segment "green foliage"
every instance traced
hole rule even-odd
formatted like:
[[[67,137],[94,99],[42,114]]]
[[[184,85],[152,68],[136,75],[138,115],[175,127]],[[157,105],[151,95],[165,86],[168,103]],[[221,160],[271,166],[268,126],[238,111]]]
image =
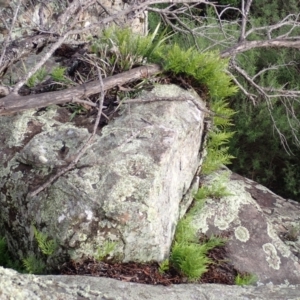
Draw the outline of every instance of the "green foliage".
[[[175,236],[175,240],[179,243],[197,243],[198,240],[196,234],[196,228],[191,225],[192,223],[193,215],[191,214],[187,214],[186,216],[179,220],[179,221],[176,228]]]
[[[284,238],[286,240],[291,241],[295,241],[293,242],[297,241],[300,236],[300,223],[298,224],[291,225],[288,227],[288,231],[285,233]]]
[[[38,84],[38,83],[43,81],[46,77],[47,76],[47,72],[45,68],[43,67],[42,67],[32,76],[28,79],[27,83],[26,83],[28,87],[32,88]]]
[[[205,254],[202,250],[200,245],[194,243],[186,244],[175,242],[172,248],[171,256],[170,260],[172,264],[176,269],[181,271],[183,275],[188,277],[191,281],[199,279],[207,270],[207,266],[212,262]]]
[[[157,63],[161,65],[166,72],[178,75],[185,75],[194,79],[197,85],[203,85],[207,87],[210,98],[219,100],[232,95],[237,91],[237,87],[232,84],[231,79],[225,72],[228,66],[228,60],[220,58],[219,52],[211,52],[201,53],[195,48],[185,49],[176,44],[171,45],[166,42],[171,36],[165,36],[165,30],[159,34],[159,25],[157,25],[154,31],[147,36],[142,36],[132,33],[130,29],[118,29],[115,27],[111,27],[103,31],[101,38],[94,41],[91,50],[101,58],[102,66],[103,70],[113,70],[117,69],[119,72],[130,69],[134,66],[146,63]]]
[[[99,56],[101,57],[105,57],[106,59],[102,66],[104,70],[112,69],[113,70],[117,69],[120,72],[128,70],[136,65],[140,65],[144,63],[148,63],[154,60],[157,60],[158,53],[166,39],[169,38],[164,36],[164,32],[158,34],[160,25],[158,24],[153,33],[146,36],[142,36],[138,34],[134,34],[129,28],[121,29],[114,26],[104,30],[102,36],[92,44],[91,50]]]
[[[175,242],[172,248],[170,259],[171,264],[185,276],[191,281],[199,279],[207,270],[209,264],[213,263],[207,256],[208,251],[215,247],[223,245],[225,243],[221,238],[211,237],[208,241],[201,244],[190,242],[180,241],[179,242],[175,236]]]
[[[117,244],[116,242],[109,241],[105,241],[102,246],[100,246],[97,250],[96,260],[101,261],[105,259],[115,248]]]
[[[178,222],[176,229],[175,237],[171,252],[170,259],[170,264],[179,271],[191,281],[199,279],[207,270],[208,264],[212,263],[210,259],[207,256],[208,251],[212,249],[217,246],[223,245],[224,241],[220,238],[212,237],[206,242],[202,243],[198,243],[197,232],[196,228],[191,225],[191,222],[194,214],[190,212],[183,218]]]
[[[50,74],[53,80],[57,82],[60,82],[65,83],[70,81],[64,76],[66,68],[58,66],[54,68],[53,69]]]
[[[234,116],[235,112],[233,109],[229,108],[229,104],[223,99],[218,99],[211,102],[212,110],[218,114],[213,119],[213,128],[209,133],[207,147],[207,155],[202,166],[201,170],[202,174],[209,174],[218,169],[223,165],[230,164],[234,156],[228,153],[229,148],[227,145],[235,133],[231,131],[227,131],[228,127],[233,126],[232,120],[232,116]]]
[[[41,232],[40,232],[33,226],[34,231],[34,235],[38,243],[39,248],[42,252],[44,254],[48,256],[52,255],[56,250],[57,248],[57,244],[55,240],[49,240],[48,236],[45,234]]]
[[[9,260],[9,256],[8,252],[7,245],[5,237],[0,237],[0,266],[6,266]]]
[[[12,260],[10,253],[9,253],[6,241],[4,237],[0,237],[0,266],[13,269],[18,271],[19,272],[23,272],[23,269],[19,261],[15,260]]]
[[[162,64],[165,71],[168,71],[178,75],[184,74],[193,78],[199,83],[208,87],[209,95],[211,99],[222,99],[232,95],[237,92],[237,87],[232,84],[230,76],[227,75],[225,71],[228,65],[228,60],[224,59],[221,59],[219,53],[215,52],[209,52],[201,53],[194,48],[185,49],[181,48],[176,44],[166,49],[161,54]]]
[[[205,185],[198,189],[197,193],[194,196],[195,200],[200,201],[201,201],[209,197],[217,199],[228,196],[232,195],[231,194],[227,189],[225,184],[228,180],[228,178],[223,178],[223,176],[219,176],[218,178],[214,180],[212,184],[208,186]]]
[[[87,109],[83,106],[80,104],[72,103],[70,103],[66,105],[67,108],[72,111],[72,113],[69,120],[70,120],[70,122],[74,119],[76,115],[79,115],[87,112]]]
[[[34,255],[31,255],[24,259],[23,260],[23,265],[26,271],[31,274],[43,274],[45,271],[46,266],[44,262],[41,260],[37,259]]]
[[[159,264],[159,273],[162,274],[163,274],[167,271],[168,271],[170,266],[169,259],[165,259],[162,263]]]
[[[294,144],[286,114],[282,105],[277,104],[273,106],[272,114],[277,123],[277,125],[289,143],[293,155],[288,154],[283,148],[279,137],[274,131],[272,127],[272,121],[269,115],[268,108],[265,103],[260,103],[255,107],[246,99],[240,98],[233,101],[231,106],[240,112],[234,116],[234,122],[236,125],[236,132],[229,144],[229,153],[237,158],[232,163],[232,170],[240,174],[267,186],[273,191],[284,197],[300,201],[300,192],[299,188],[300,180],[300,165],[299,161],[300,153],[300,149]],[[294,103],[295,114],[300,112],[300,104]]]
[[[254,275],[250,274],[242,275],[238,274],[235,279],[235,284],[241,286],[247,285],[251,285],[255,283],[256,283],[257,279],[258,278]]]

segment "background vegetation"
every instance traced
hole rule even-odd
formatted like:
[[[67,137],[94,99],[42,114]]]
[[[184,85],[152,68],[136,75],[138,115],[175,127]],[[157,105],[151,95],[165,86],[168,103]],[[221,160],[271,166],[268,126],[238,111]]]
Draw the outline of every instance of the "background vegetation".
[[[300,114],[299,97],[290,98],[285,96],[268,98],[263,94],[259,94],[256,87],[235,71],[234,75],[249,94],[245,95],[241,90],[229,99],[231,108],[237,112],[233,117],[235,134],[229,141],[229,153],[236,158],[232,161],[231,170],[256,181],[268,187],[276,193],[284,197],[300,201],[300,177],[299,122],[297,118]],[[298,49],[288,48],[270,48],[257,48],[237,54],[234,58],[242,69],[253,79],[255,75],[255,83],[260,86],[276,89],[288,89],[294,91],[300,90],[299,72],[300,68],[300,54]],[[165,24],[172,36],[172,43],[176,43],[183,47],[189,47],[193,45],[201,52],[212,51],[217,51],[221,52],[230,47],[231,40],[238,40],[240,32],[240,25],[238,21],[241,16],[239,11],[229,10],[222,15],[223,26],[217,30],[219,20],[215,16],[215,10],[206,6],[194,13],[205,17],[206,26],[203,27],[204,35],[195,37],[173,29],[167,22]],[[260,27],[276,24],[294,13],[299,12],[300,4],[296,0],[288,1],[254,0],[251,6],[247,30],[252,27]],[[272,32],[273,37],[284,35],[291,29],[291,25],[285,25]],[[242,1],[220,0],[217,2],[222,5],[229,5],[241,9]],[[261,40],[265,39],[266,32],[254,32],[248,38],[248,40]],[[192,30],[196,28],[192,20],[183,16],[180,20]],[[150,29],[158,20],[158,16],[152,12],[150,16]],[[248,95],[256,94],[255,103],[249,99]],[[292,36],[299,35],[299,29],[294,29]],[[292,119],[287,112],[296,116]]]

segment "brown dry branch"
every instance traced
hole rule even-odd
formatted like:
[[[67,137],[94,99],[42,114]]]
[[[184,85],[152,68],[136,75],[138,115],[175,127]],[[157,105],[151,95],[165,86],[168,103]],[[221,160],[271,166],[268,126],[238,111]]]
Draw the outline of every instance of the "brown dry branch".
[[[0,116],[22,111],[28,109],[45,107],[54,104],[59,104],[74,101],[76,102],[76,98],[81,99],[100,92],[99,85],[99,81],[97,80],[71,88],[59,91],[23,96],[12,94],[0,99]],[[162,68],[158,65],[153,64],[150,65],[138,67],[122,73],[103,79],[103,87],[104,91],[108,90],[116,86],[144,78],[148,78],[160,72]]]

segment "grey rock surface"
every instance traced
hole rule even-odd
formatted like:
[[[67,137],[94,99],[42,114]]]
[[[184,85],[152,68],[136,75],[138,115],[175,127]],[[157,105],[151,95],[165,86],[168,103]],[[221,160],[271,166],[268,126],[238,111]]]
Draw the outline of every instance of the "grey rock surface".
[[[54,31],[58,32],[62,29],[56,27],[60,16],[65,12],[66,8],[70,6],[70,2],[66,0],[53,0],[51,1],[47,1],[47,4],[38,2],[23,3],[20,7],[12,34],[13,39],[29,35],[35,32],[31,29],[37,29],[47,31]],[[78,29],[86,27],[94,23],[98,23],[102,19],[110,15],[116,14],[121,11],[128,8],[128,3],[121,0],[112,1],[108,0],[102,0],[100,4],[96,2],[84,9],[78,17],[79,20],[75,26]],[[128,18],[123,16],[117,17],[118,26],[130,26],[134,32],[145,34],[147,31],[147,14],[141,13]],[[14,12],[19,2],[16,0],[10,0],[8,5],[3,9],[2,16],[5,21],[7,28],[11,28],[11,23],[13,19]],[[3,41],[8,33],[4,28],[4,24],[0,24],[0,41]],[[99,34],[99,29],[92,31],[93,34]],[[86,38],[89,34],[81,35],[82,39]],[[69,38],[74,39],[75,37],[71,35]]]
[[[226,247],[228,257],[235,267],[241,272],[247,272],[256,275],[260,282],[266,283],[281,284],[286,282],[296,284],[300,282],[299,246],[300,236],[295,236],[295,240],[292,244],[284,239],[283,233],[287,231],[288,225],[299,222],[300,211],[300,207],[299,203],[290,200],[286,200],[276,195],[266,188],[253,181],[233,173],[224,167],[223,169],[205,178],[202,182],[203,185],[210,186],[221,184],[225,186],[231,195],[218,198],[208,198],[203,208],[194,220],[194,225],[198,228],[200,232],[209,235],[226,235],[228,239]]]
[[[18,249],[17,257],[21,259],[32,254],[41,257],[33,232],[33,225],[51,239],[56,241],[59,246],[55,253],[47,260],[49,266],[56,266],[68,256],[76,260],[84,256],[96,256],[98,248],[108,241],[113,241],[117,244],[111,255],[116,259],[123,261],[161,261],[168,256],[179,215],[184,213],[192,200],[180,202],[188,192],[201,159],[200,153],[204,114],[190,101],[160,101],[126,105],[118,118],[105,127],[73,170],[60,177],[48,188],[33,198],[28,196],[28,192],[43,184],[47,178],[71,161],[89,136],[87,128],[78,128],[73,124],[60,122],[59,110],[55,107],[37,113],[32,110],[18,115],[1,118],[0,130],[3,134],[0,138],[0,157],[4,163],[0,167],[0,222],[4,227],[6,239],[11,250]],[[146,92],[140,97],[153,100],[157,97],[192,97],[201,102],[196,96],[173,85],[158,86],[151,92]]]
[[[246,287],[218,285],[216,284],[205,284],[201,285],[191,284],[187,284],[168,286],[153,286],[117,281],[113,279],[77,276],[43,276],[23,275],[9,269],[4,269],[0,266],[0,300],[22,300],[26,299],[35,300],[81,300],[85,299],[94,300],[150,300],[208,300],[234,300],[238,299],[249,300],[271,300],[275,299],[282,300],[300,300],[300,285],[284,285],[280,286],[268,285],[263,285],[256,287],[252,286]]]

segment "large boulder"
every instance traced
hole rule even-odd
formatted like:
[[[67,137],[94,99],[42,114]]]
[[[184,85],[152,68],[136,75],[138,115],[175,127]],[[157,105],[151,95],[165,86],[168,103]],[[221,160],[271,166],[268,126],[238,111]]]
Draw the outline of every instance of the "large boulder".
[[[183,215],[193,199],[185,196],[192,192],[190,188],[201,159],[200,151],[203,132],[204,116],[192,101],[162,101],[161,99],[191,98],[203,105],[199,97],[174,85],[158,86],[151,92],[146,92],[139,97],[150,102],[125,105],[117,118],[102,129],[74,169],[61,176],[51,185],[34,197],[29,196],[29,192],[39,187],[51,176],[72,161],[78,151],[87,141],[89,134],[87,128],[78,128],[74,124],[60,122],[66,112],[56,107],[38,111],[30,110],[20,114],[1,118],[0,156],[2,163],[0,167],[0,220],[9,248],[20,260],[32,254],[38,257],[42,256],[34,236],[34,226],[51,240],[55,240],[58,246],[52,256],[48,258],[48,265],[54,267],[68,257],[76,260],[84,256],[95,256],[99,248],[108,241],[112,241],[116,244],[111,256],[120,261],[161,261],[168,256],[179,215]]]
[[[280,286],[266,285],[262,285],[258,287],[251,286],[245,287],[220,285],[216,284],[204,284],[200,285],[192,284],[185,284],[169,286],[155,286],[126,282],[117,281],[113,279],[105,278],[99,278],[87,276],[43,276],[23,275],[9,269],[4,269],[0,266],[0,299],[3,300],[13,299],[18,300],[28,299],[33,300],[72,300],[85,299],[94,300],[98,299],[105,300],[138,300],[142,299],[157,300],[198,299],[221,300],[225,300],[229,299],[233,300],[242,299],[247,300],[254,299],[258,300],[275,299],[286,299],[295,300],[300,298],[300,285],[284,285]]]
[[[224,167],[223,169],[213,174],[206,177],[201,181],[204,186],[214,186],[214,190],[220,184],[225,186],[230,195],[218,198],[208,198],[203,208],[194,220],[194,225],[198,228],[201,233],[209,235],[225,235],[228,239],[226,245],[228,259],[232,262],[236,269],[242,272],[247,272],[257,276],[259,281],[263,283],[283,284],[287,282],[293,284],[300,283],[300,266],[299,262],[300,252],[300,237],[299,233],[300,217],[300,204],[294,201],[284,199],[273,193],[265,187],[251,180],[233,173]],[[298,227],[298,233],[293,233],[293,240],[291,240],[292,231],[296,231]]]

